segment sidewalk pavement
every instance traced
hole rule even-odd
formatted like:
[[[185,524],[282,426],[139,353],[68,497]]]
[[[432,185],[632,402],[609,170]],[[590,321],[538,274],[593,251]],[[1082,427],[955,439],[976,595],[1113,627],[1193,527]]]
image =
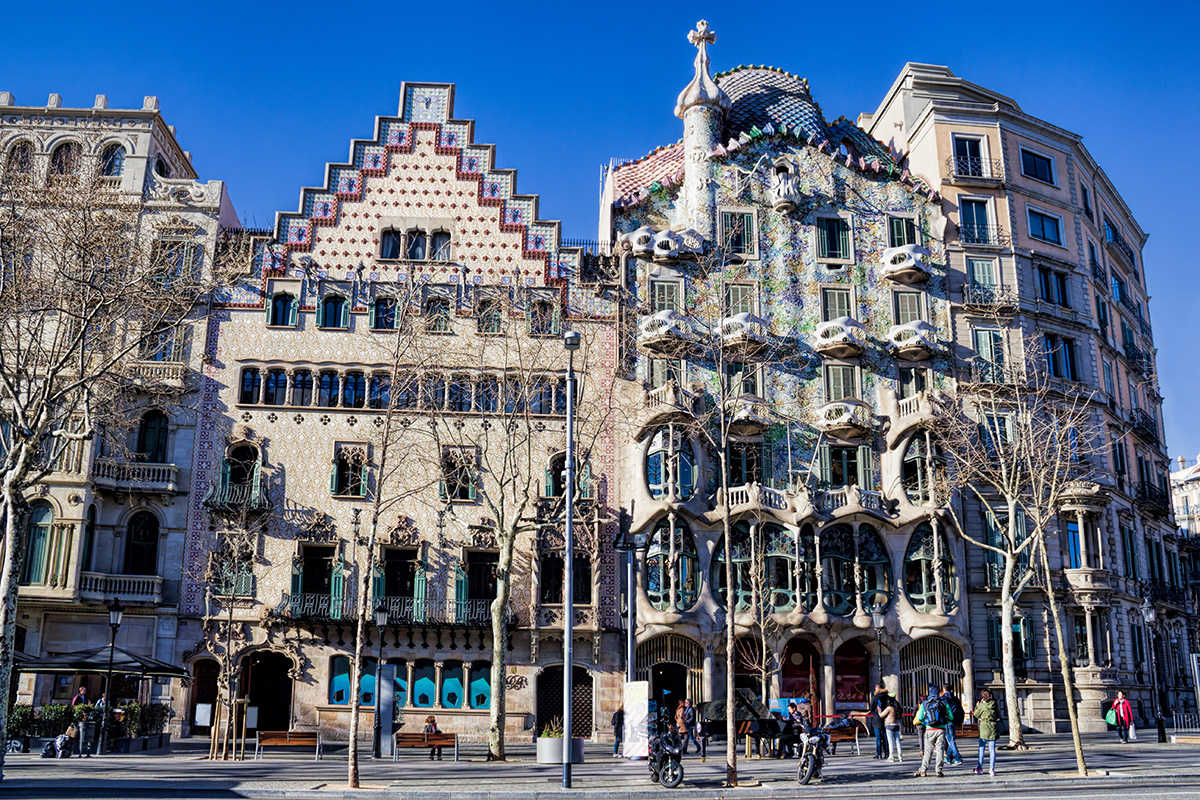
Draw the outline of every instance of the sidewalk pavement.
[[[921,760],[914,737],[904,739],[905,762],[898,764],[873,760],[873,742],[865,742],[860,756],[843,744],[827,762],[823,782],[801,788],[796,779],[797,761],[738,757],[740,789],[723,789],[724,754],[713,749],[704,764],[694,755],[686,756],[684,784],[677,790],[666,790],[650,782],[645,762],[611,758],[610,746],[588,746],[586,763],[573,767],[573,795],[600,800],[680,796],[689,798],[839,796],[963,795],[968,789],[972,795],[1051,792],[1060,797],[1136,789],[1143,794],[1148,787],[1192,787],[1200,797],[1200,745],[1159,745],[1152,738],[1121,746],[1112,734],[1085,736],[1085,753],[1092,776],[1078,777],[1069,736],[1029,736],[1030,751],[1000,751],[996,778],[972,775],[977,750],[975,740],[959,740],[965,764],[946,768],[947,779],[911,777]],[[532,744],[511,745],[507,763],[485,762],[483,748],[468,746],[469,757],[461,761],[429,762],[422,750],[403,751],[399,763],[360,758],[361,790],[347,791],[345,751],[327,748],[325,761],[317,762],[298,754],[276,754],[262,761],[208,762],[206,741],[179,742],[171,753],[46,760],[34,754],[8,755],[0,794],[7,798],[167,798],[411,798],[415,800],[511,800],[518,798],[563,797],[560,765],[536,765]]]

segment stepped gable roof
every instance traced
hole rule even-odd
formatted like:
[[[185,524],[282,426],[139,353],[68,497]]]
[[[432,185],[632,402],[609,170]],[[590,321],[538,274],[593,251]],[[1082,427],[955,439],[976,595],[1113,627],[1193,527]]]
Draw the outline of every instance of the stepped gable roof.
[[[831,138],[819,106],[812,98],[807,80],[773,67],[761,66],[740,66],[715,76],[718,84],[730,97],[732,104],[726,118],[726,131],[722,137],[723,141],[756,128],[760,130],[769,123],[777,130],[783,122],[790,129],[798,127],[804,132],[804,138],[816,133],[817,141]]]

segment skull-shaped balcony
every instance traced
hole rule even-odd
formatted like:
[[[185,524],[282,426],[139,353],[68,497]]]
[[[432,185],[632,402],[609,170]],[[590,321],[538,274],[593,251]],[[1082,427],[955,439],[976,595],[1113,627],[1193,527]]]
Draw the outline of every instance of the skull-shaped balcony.
[[[850,358],[860,356],[865,350],[865,329],[859,322],[850,317],[842,316],[825,322],[818,326],[814,332],[814,349],[822,355],[834,358]]]
[[[618,240],[623,246],[627,246],[631,255],[642,258],[649,258],[660,263],[672,263],[681,259],[693,258],[702,251],[702,240],[698,233],[690,229],[680,232],[669,230],[656,231],[649,226],[642,226],[634,231],[620,236]]]
[[[771,180],[770,195],[775,211],[782,213],[789,213],[797,207],[803,198],[800,188],[798,176],[790,171],[785,165],[777,164],[776,171]]]
[[[773,420],[769,409],[765,401],[759,396],[748,394],[743,394],[726,400],[725,407],[729,432],[736,435],[760,435],[769,428]]]
[[[768,346],[768,332],[766,322],[762,319],[747,313],[741,313],[726,318],[721,321],[719,329],[722,346],[725,352],[736,357],[756,356],[762,353]]]
[[[647,351],[672,357],[677,357],[698,342],[700,337],[693,323],[686,315],[674,310],[663,310],[642,321],[639,326],[637,341],[639,347]]]
[[[703,411],[703,391],[697,386],[688,387],[682,386],[673,379],[663,385],[646,391],[644,407],[640,413],[639,428],[639,438],[665,422],[687,422]]]
[[[931,254],[927,249],[914,244],[910,244],[885,249],[883,253],[881,276],[885,279],[908,285],[924,283],[929,279],[931,273],[927,261]]]
[[[872,430],[872,418],[871,407],[863,401],[851,397],[823,404],[818,411],[816,426],[821,432],[837,439],[848,440],[860,438]]]
[[[908,361],[922,361],[927,360],[940,351],[935,330],[927,321],[919,320],[894,326],[888,332],[888,349],[897,358]]]

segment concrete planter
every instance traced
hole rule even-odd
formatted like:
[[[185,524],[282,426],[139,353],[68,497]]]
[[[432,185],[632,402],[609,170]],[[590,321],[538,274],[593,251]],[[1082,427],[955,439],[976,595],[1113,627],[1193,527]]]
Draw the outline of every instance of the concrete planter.
[[[559,737],[552,738],[540,737],[536,739],[537,763],[542,764],[561,764],[563,760],[563,739]],[[571,743],[570,763],[584,763],[584,738],[572,737]]]

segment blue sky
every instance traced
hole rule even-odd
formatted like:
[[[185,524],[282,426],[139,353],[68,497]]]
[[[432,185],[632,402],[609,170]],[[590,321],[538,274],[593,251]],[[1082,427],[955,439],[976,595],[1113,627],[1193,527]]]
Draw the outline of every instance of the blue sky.
[[[1200,19],[1200,4],[1095,2],[960,4],[924,7],[892,3],[836,5],[693,3],[267,3],[154,4],[152,12],[117,13],[113,4],[61,2],[50,15],[40,4],[21,3],[5,9],[6,43],[0,51],[0,89],[14,92],[20,104],[42,104],[50,91],[62,94],[65,105],[90,107],[96,93],[109,95],[111,107],[140,107],[143,94],[155,94],[202,178],[227,180],[236,207],[248,224],[269,225],[276,210],[295,210],[301,187],[321,182],[325,162],[345,160],[350,139],[371,136],[375,115],[395,114],[402,80],[456,82],[456,115],[477,120],[476,139],[497,144],[497,165],[520,169],[518,191],[541,194],[541,217],[562,220],[567,237],[594,238],[600,165],[612,157],[636,157],[679,138],[682,124],[671,114],[676,93],[688,82],[694,51],[684,36],[704,16],[720,38],[710,51],[716,71],[742,64],[769,64],[806,77],[827,118],[873,111],[906,61],[948,64],[958,75],[1013,97],[1028,112],[1079,133],[1151,236],[1145,254],[1170,454],[1194,459],[1200,450],[1200,415],[1193,412],[1200,384],[1190,351],[1200,326],[1200,281],[1190,277],[1195,234],[1196,135],[1200,128],[1200,49],[1192,38]]]

